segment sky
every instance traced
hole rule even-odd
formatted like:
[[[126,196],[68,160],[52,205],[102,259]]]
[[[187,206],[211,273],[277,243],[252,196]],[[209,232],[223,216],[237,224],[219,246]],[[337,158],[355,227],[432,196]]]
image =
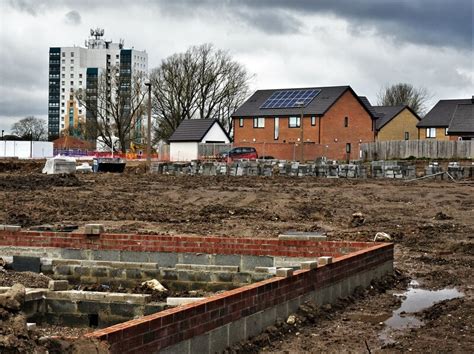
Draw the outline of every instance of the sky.
[[[192,45],[211,43],[217,48],[226,50],[252,74],[251,90],[277,88],[349,85],[360,95],[366,95],[374,105],[381,89],[387,85],[403,82],[428,89],[430,96],[429,105],[434,105],[439,99],[458,98],[470,98],[474,93],[474,0],[210,0],[99,0],[0,0],[0,128],[8,132],[15,121],[30,115],[46,119],[48,101],[48,47],[83,45],[91,27],[105,29],[105,39],[116,42],[124,38],[125,46],[148,51],[150,68],[158,67],[163,59],[175,53],[182,52]]]

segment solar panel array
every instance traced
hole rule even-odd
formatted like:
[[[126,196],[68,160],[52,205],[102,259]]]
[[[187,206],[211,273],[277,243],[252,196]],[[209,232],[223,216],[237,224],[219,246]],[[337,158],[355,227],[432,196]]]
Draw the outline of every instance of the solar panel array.
[[[264,103],[260,108],[262,109],[275,108],[288,108],[305,107],[322,91],[319,89],[304,89],[302,90],[287,90],[275,91]]]

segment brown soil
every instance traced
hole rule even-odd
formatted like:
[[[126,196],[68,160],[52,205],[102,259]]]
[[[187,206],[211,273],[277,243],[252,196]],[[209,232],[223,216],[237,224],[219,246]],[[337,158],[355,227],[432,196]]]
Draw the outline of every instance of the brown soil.
[[[31,272],[22,272],[8,271],[0,268],[0,287],[10,287],[16,284],[21,284],[26,287],[31,288],[48,288],[48,283],[52,279],[44,275]]]
[[[256,350],[302,352],[307,351],[367,351],[367,347],[374,352],[379,350],[402,351],[428,351],[432,348],[443,351],[466,351],[474,346],[473,324],[474,244],[474,184],[424,180],[413,182],[386,180],[347,180],[341,179],[238,177],[147,176],[139,173],[86,175],[74,177],[48,177],[29,172],[24,174],[12,172],[0,174],[0,222],[29,226],[58,223],[83,225],[94,222],[104,223],[109,231],[174,234],[220,235],[228,237],[276,237],[279,233],[290,230],[303,231],[324,230],[331,240],[372,240],[377,232],[385,232],[391,235],[396,245],[395,267],[404,275],[418,280],[423,288],[436,289],[455,286],[466,295],[463,299],[452,300],[427,310],[437,312],[432,315],[420,314],[424,323],[421,328],[396,333],[394,345],[388,346],[378,337],[384,326],[379,323],[389,316],[398,303],[390,291],[369,292],[355,301],[347,301],[326,319],[300,324],[297,336],[294,332],[279,336],[251,349]],[[352,214],[362,212],[363,222],[354,223]]]

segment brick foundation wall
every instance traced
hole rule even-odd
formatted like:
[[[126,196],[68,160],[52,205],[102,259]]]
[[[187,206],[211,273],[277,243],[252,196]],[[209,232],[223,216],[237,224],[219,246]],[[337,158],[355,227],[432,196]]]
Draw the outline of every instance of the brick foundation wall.
[[[175,236],[157,235],[121,234],[102,234],[94,236],[89,236],[82,233],[73,233],[22,231],[16,232],[0,231],[0,246],[35,247],[52,247],[76,249],[109,250],[144,252],[176,252],[180,253],[237,254],[261,256],[267,255],[293,257],[308,257],[329,256],[336,257],[368,247],[371,243],[361,242],[333,241],[335,242],[296,240],[262,239],[223,237]]]
[[[331,297],[347,295],[357,286],[363,284],[360,274],[364,273],[366,282],[391,269],[393,258],[393,244],[381,244],[337,258],[333,263],[310,270],[299,270],[287,278],[276,277],[210,297],[194,303],[171,309],[94,332],[87,335],[108,342],[112,353],[155,353],[169,346],[171,352],[178,350],[186,352],[195,351],[197,342],[205,345],[205,352],[221,351],[228,345],[232,344],[230,340],[230,324],[244,326],[244,338],[257,334],[264,324],[271,325],[272,316],[268,322],[263,320],[263,314],[270,309],[276,315],[277,305],[286,304],[287,310],[284,315],[288,313],[288,302],[299,298],[291,310],[304,299],[305,294],[310,294],[337,284],[338,288],[331,289],[326,302],[331,302]],[[257,319],[256,330],[243,324],[250,318]],[[226,341],[219,343],[219,335],[212,341],[212,333],[227,334]],[[352,282],[343,282],[350,278]],[[211,333],[210,339],[207,333]]]

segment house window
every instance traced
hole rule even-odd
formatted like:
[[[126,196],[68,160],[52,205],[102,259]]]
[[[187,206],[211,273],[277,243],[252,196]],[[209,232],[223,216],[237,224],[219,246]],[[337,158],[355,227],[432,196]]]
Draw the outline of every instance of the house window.
[[[448,134],[448,128],[445,128],[445,136],[449,135]]]
[[[409,140],[409,132],[405,132],[404,134],[404,138],[405,140]]]
[[[243,118],[239,118],[239,127],[243,127],[244,125],[244,119]]]
[[[274,119],[274,140],[278,140],[279,138],[279,119],[280,118],[276,117]]]
[[[426,128],[426,138],[436,138],[436,128]]]
[[[71,52],[70,55],[72,57],[74,57],[74,52]]]
[[[351,153],[351,144],[350,143],[346,143],[346,153]]]
[[[344,127],[348,127],[349,119],[347,116],[345,117],[344,118]]]
[[[311,118],[311,126],[315,126],[316,124],[316,118],[317,117],[313,116]]]
[[[297,128],[301,126],[301,118],[296,116],[292,117],[289,117],[288,124],[289,124],[289,128]]]
[[[83,77],[81,73],[79,74],[79,78],[82,78]]]
[[[64,52],[62,52],[62,57],[65,57],[66,53]]]
[[[256,128],[264,128],[265,126],[265,118],[261,117],[257,117],[259,118],[254,118],[253,123],[253,127]]]

